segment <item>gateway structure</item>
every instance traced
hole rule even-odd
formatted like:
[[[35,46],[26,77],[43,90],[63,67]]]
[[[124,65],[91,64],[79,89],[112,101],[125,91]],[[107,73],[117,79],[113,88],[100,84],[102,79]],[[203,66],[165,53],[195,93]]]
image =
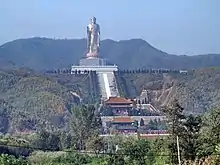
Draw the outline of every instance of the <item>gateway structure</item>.
[[[107,60],[99,57],[100,47],[100,28],[99,24],[96,23],[96,18],[92,16],[90,24],[87,27],[87,49],[85,58],[81,59],[79,63],[79,65],[73,65],[71,69],[71,73],[73,74],[79,71],[83,74],[86,71],[96,71],[99,83],[102,99],[106,100],[110,97],[115,97],[119,96],[119,94],[115,77],[114,72],[118,70],[118,66],[114,65],[110,65]]]

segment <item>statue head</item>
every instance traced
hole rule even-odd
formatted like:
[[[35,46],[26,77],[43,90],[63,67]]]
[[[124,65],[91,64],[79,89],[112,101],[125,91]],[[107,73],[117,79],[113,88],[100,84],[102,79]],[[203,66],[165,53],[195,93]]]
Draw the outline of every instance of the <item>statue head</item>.
[[[97,18],[93,17],[90,19],[92,24],[96,24],[96,19]]]

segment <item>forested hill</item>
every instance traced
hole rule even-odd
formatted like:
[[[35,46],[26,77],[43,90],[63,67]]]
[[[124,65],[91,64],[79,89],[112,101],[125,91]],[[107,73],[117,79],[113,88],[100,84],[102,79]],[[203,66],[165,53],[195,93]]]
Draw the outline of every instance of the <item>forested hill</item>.
[[[77,64],[79,60],[85,56],[86,44],[86,39],[71,39],[73,40],[61,39],[57,40],[45,38],[31,38],[29,39],[21,39],[6,43],[0,46],[0,68],[27,67],[38,70],[51,69],[64,68],[68,67],[72,64]],[[220,54],[212,54],[192,56],[184,56],[170,55],[155,48],[145,41],[141,39],[135,39],[119,41],[117,42],[109,39],[101,41],[101,57],[108,59],[112,63],[119,65],[121,69],[148,68],[159,68],[182,69],[197,68],[211,66],[220,66]]]
[[[41,75],[37,74],[31,70],[23,69],[17,70],[0,70],[0,132],[6,133],[7,132],[13,132],[17,131],[22,132],[28,130],[46,129],[51,130],[64,127],[67,123],[68,115],[70,112],[72,107],[80,103],[80,100],[87,96],[89,91],[89,82],[88,75],[50,75],[52,76],[45,75]]]
[[[62,128],[66,125],[69,112],[82,98],[83,103],[88,102],[91,97],[92,87],[90,83],[91,81],[91,76],[87,75],[51,74],[46,75],[38,74],[32,70],[24,69],[20,69],[18,70],[7,70],[9,71],[0,70],[0,132],[9,132],[31,130],[38,129],[44,127],[44,123],[47,123],[47,129]],[[200,69],[192,70],[187,73],[121,73],[121,72],[116,76],[120,91],[130,98],[134,98],[140,95],[142,89],[147,89],[151,103],[158,108],[170,104],[176,97],[188,113],[203,113],[212,109],[220,106],[220,68],[207,68],[205,69]]]
[[[118,78],[118,82],[119,90],[123,92],[127,97],[133,98],[139,95],[143,89],[146,89],[151,103],[157,107],[162,107],[171,103],[174,99],[178,99],[181,105],[185,108],[186,112],[191,113],[203,113],[212,109],[220,106],[220,72],[220,68],[204,68],[202,69],[189,70],[188,73],[141,73],[119,73]]]

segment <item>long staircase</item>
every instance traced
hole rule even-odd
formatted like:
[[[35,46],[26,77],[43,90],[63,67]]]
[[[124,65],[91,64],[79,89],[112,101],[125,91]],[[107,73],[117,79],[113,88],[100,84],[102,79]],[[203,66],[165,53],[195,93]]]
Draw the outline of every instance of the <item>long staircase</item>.
[[[90,84],[90,89],[89,94],[90,92],[89,99],[87,100],[94,102],[98,101],[95,99],[99,98],[100,91],[99,86],[98,79],[97,75],[95,71],[90,71],[89,74],[90,83],[89,86]]]
[[[100,90],[102,97],[103,100],[105,100],[109,98],[110,97],[114,97],[119,96],[119,92],[118,90],[116,81],[115,76],[113,72],[97,72],[97,74],[99,82]]]

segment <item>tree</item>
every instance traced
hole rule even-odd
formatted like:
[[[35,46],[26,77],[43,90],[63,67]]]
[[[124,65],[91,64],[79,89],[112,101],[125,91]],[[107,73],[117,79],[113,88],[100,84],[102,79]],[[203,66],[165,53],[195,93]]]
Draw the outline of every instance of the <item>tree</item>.
[[[146,162],[146,157],[149,153],[150,149],[150,143],[146,140],[140,139],[142,140],[129,141],[125,143],[123,149],[123,153],[129,156],[130,162],[136,163],[137,161],[137,164],[145,164]]]
[[[183,158],[191,160],[194,160],[196,156],[197,150],[199,143],[199,133],[202,126],[202,120],[200,116],[195,116],[191,115],[186,117],[186,120],[183,125],[184,125],[184,131],[180,137],[181,146]]]
[[[60,150],[60,140],[59,136],[54,133],[49,132],[45,130],[41,130],[38,135],[38,138],[34,141],[33,142],[33,146],[38,147],[36,148],[40,148],[45,151],[51,150],[49,151],[56,151]]]
[[[157,126],[158,130],[167,130],[167,128],[166,121],[162,120],[159,118],[157,121]]]
[[[143,103],[148,104],[148,100],[145,96],[144,101],[145,102]]]
[[[181,107],[178,101],[178,100],[175,99],[169,107],[167,107],[164,109],[163,110],[167,118],[167,122],[169,127],[168,126],[170,133],[175,136],[176,136],[180,135],[183,129],[184,129],[182,124],[183,122],[186,118],[184,114],[183,113],[184,108]]]
[[[159,165],[170,164],[170,157],[166,156],[163,155],[167,155],[165,154],[169,153],[168,148],[167,144],[168,146],[167,140],[162,138],[163,139],[157,138],[159,139],[154,140],[152,144],[152,151],[150,151],[154,154],[154,158],[155,164]],[[151,164],[153,164],[152,162]]]
[[[200,138],[201,144],[199,147],[198,154],[202,156],[207,156],[212,154],[215,152],[216,146],[218,146],[220,143],[220,108],[217,108],[212,110],[204,116],[203,121],[203,127],[201,131]]]
[[[169,145],[170,151],[172,155],[172,163],[176,163],[177,161],[177,157],[173,154],[177,155],[177,151],[176,138],[181,136],[184,130],[183,123],[184,119],[185,121],[185,116],[183,114],[183,110],[184,110],[180,105],[178,101],[178,100],[175,99],[170,106],[169,106],[164,109],[163,110],[167,118],[167,121],[168,129],[172,137],[172,138],[169,139]]]
[[[73,147],[74,143],[73,145],[74,140],[70,133],[65,131],[61,131],[59,132],[60,144],[60,149],[63,150],[68,149],[72,147]]]
[[[63,164],[67,165],[65,164],[78,165],[89,164],[91,163],[91,159],[89,155],[86,155],[74,152],[67,152],[69,153],[60,156],[51,160],[53,161],[47,164],[53,164],[57,165],[60,164],[58,165],[62,164],[65,165]]]
[[[180,150],[182,156],[180,157],[187,159],[191,159],[191,160],[195,159],[196,154],[198,147],[198,145],[199,133],[202,126],[202,122],[201,117],[197,116],[186,116],[183,114],[184,110],[179,104],[177,100],[174,100],[170,108],[169,106],[165,111],[165,115],[167,116],[168,122],[168,128],[173,138],[170,142],[170,145],[171,153],[177,153],[176,139],[178,135],[179,140]],[[175,158],[173,158],[174,162],[177,161],[175,156]]]
[[[20,158],[17,159],[15,156],[5,154],[1,154],[0,157],[0,164],[5,165],[27,165],[28,163],[29,162],[25,160]]]
[[[152,130],[157,130],[157,126],[154,120],[150,120],[147,125],[147,129]]]
[[[78,139],[77,141],[77,145],[80,150],[83,149],[85,149],[85,144],[89,138],[89,137],[94,136],[100,133],[101,129],[101,120],[100,116],[95,115],[95,107],[90,105],[83,105],[75,107],[72,110],[72,115],[70,124],[73,136],[74,136]]]
[[[8,131],[9,127],[9,112],[11,109],[10,110],[6,102],[2,99],[0,99],[0,132],[2,133],[6,133]]]
[[[104,141],[102,137],[96,136],[95,137],[91,137],[88,139],[87,146],[87,151],[88,149],[94,151],[96,155],[102,151],[103,149],[104,151]]]
[[[105,148],[105,152],[110,153],[114,153],[114,155],[117,151],[116,150],[116,146],[118,146],[124,143],[121,143],[124,141],[124,137],[119,135],[114,135],[116,136],[108,136],[104,138]]]
[[[140,126],[144,126],[144,124],[145,126],[144,121],[142,117],[140,121]]]
[[[124,156],[122,155],[110,155],[110,156],[107,160],[106,164],[109,165],[125,165],[125,163]]]

